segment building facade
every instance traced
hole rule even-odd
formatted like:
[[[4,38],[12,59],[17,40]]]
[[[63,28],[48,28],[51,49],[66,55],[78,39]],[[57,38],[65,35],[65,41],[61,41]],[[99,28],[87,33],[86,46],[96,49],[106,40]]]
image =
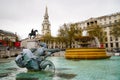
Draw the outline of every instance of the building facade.
[[[114,26],[113,25],[120,23],[120,13],[114,13],[116,14],[112,14],[98,17],[94,18],[91,18],[87,20],[79,22],[77,22],[77,26],[81,28],[84,32],[85,29],[86,31],[88,27],[92,25],[98,25],[103,28],[104,31],[106,36],[104,46],[106,49],[110,51],[114,49],[112,48],[120,48],[120,37],[115,38],[114,36],[110,34],[110,33],[112,29],[110,29]],[[47,42],[48,46],[48,48],[55,48],[56,47],[61,48],[65,48],[65,44],[61,42],[58,40],[57,41],[55,37],[54,40],[50,40]],[[78,42],[76,41],[74,42],[72,42],[72,48],[79,48]],[[70,23],[67,23],[69,24],[65,24],[68,26],[70,26]],[[90,35],[88,33],[85,35]],[[64,27],[64,26],[65,25],[61,26]],[[74,24],[73,22],[72,24]]]
[[[108,15],[98,17],[94,18],[91,18],[87,20],[79,22],[76,22],[78,27],[80,27],[83,31],[88,29],[86,28],[90,26],[91,25],[95,25],[93,24],[101,26],[104,30],[106,34],[105,34],[106,36],[104,46],[107,50],[112,50],[114,48],[120,48],[120,37],[115,38],[114,36],[110,34],[110,33],[112,29],[110,28],[114,26],[113,25],[120,23],[120,12],[118,13],[116,13]],[[44,18],[42,25],[42,36],[46,35],[50,35],[51,37],[51,31],[49,19],[47,6],[46,8]],[[53,39],[46,40],[42,38],[42,41],[47,43],[49,49],[50,48],[57,48],[55,47],[61,48],[65,48],[65,44],[61,42],[57,39],[57,37],[52,38],[54,37],[51,38]],[[78,44],[79,43],[75,41],[75,42],[72,43],[72,48],[79,48]],[[70,26],[71,23],[67,23],[69,24],[65,24],[68,26]],[[38,38],[41,39],[41,38],[42,37]],[[74,24],[73,22],[72,24]],[[64,27],[63,25],[62,27]],[[87,35],[89,35],[88,33]]]
[[[118,13],[117,13],[109,15],[102,16],[95,18],[91,18],[87,20],[81,22],[77,22],[78,26],[82,28],[84,30],[86,30],[88,26],[89,27],[91,25],[95,25],[93,24],[101,26],[101,27],[105,29],[102,30],[104,30],[106,34],[105,33],[106,37],[105,44],[104,45],[107,50],[112,50],[114,48],[120,48],[120,37],[115,38],[114,36],[110,34],[110,33],[112,29],[113,25],[120,24],[120,12]]]
[[[17,35],[9,31],[1,30],[0,31],[0,46],[12,46],[10,47],[15,46],[15,43],[17,39]]]

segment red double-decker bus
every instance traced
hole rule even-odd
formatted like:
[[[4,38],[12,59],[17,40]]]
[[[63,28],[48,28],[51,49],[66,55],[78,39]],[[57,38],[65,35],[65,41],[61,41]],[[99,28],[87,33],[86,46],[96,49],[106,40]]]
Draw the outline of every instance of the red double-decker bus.
[[[15,47],[19,47],[18,48],[20,47],[20,43],[22,42],[15,42]]]

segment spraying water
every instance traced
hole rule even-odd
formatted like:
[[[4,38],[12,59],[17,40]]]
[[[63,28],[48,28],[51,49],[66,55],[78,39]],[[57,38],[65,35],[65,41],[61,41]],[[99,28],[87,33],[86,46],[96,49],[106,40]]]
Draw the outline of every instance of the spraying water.
[[[100,47],[100,43],[97,37],[93,37],[95,38],[95,41],[96,47]]]

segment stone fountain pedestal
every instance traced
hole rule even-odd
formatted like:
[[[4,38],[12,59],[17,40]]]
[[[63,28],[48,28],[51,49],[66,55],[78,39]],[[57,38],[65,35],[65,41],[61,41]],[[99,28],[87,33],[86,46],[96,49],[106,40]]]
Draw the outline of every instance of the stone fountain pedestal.
[[[66,58],[69,59],[103,59],[110,58],[110,56],[107,56],[106,53],[105,48],[75,48],[77,49],[74,48],[72,49],[67,49],[65,55]]]
[[[104,59],[109,58],[111,57],[107,55],[106,52],[105,48],[102,48],[98,46],[98,43],[97,43],[95,38],[94,37],[84,36],[85,37],[80,37],[77,41],[81,42],[80,43],[80,46],[82,47],[78,48],[66,49],[65,58],[70,59]]]
[[[38,47],[37,40],[35,39],[29,39],[27,42],[27,48],[29,49],[33,48],[37,48]]]

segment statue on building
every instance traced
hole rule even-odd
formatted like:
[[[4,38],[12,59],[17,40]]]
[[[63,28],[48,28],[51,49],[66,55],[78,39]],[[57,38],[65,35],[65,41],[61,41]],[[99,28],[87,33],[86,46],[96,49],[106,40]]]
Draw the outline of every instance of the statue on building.
[[[32,29],[31,32],[30,34],[29,32],[30,40],[33,36],[33,40],[36,36],[36,32],[38,32],[38,30],[36,30]]]

